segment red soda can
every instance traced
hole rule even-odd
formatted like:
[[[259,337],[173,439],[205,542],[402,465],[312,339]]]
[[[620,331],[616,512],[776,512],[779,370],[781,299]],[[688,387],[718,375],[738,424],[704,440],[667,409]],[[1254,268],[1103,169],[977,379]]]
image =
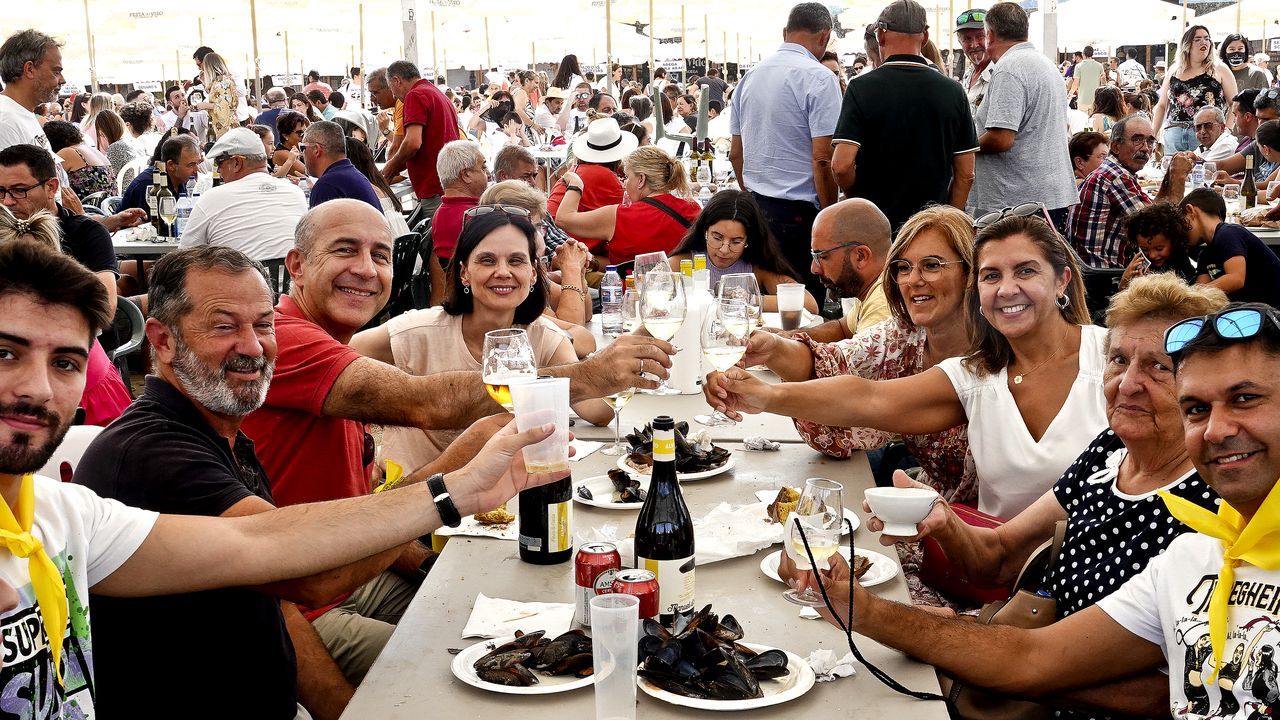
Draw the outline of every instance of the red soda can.
[[[652,571],[641,569],[628,569],[619,571],[615,576],[612,587],[612,592],[632,595],[639,598],[639,619],[656,618],[659,613],[659,584],[656,576]]]
[[[620,555],[613,544],[601,542],[583,544],[575,556],[575,621],[584,626],[590,627],[590,599],[597,595],[611,592],[615,575],[621,568]]]

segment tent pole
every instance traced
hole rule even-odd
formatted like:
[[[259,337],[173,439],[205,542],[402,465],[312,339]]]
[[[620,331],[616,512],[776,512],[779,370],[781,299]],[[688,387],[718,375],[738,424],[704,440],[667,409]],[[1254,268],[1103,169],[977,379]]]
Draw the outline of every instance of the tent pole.
[[[432,53],[432,64],[437,76],[442,75],[439,71],[437,48],[436,25],[435,10],[431,11],[431,31]],[[445,74],[447,83],[447,71]]]
[[[722,31],[723,59],[726,75],[728,70],[728,58],[729,60],[727,49],[727,31]]]
[[[1236,6],[1237,11],[1236,14],[1236,33],[1241,33],[1242,9],[1244,0],[1238,0]],[[1265,37],[1262,39],[1265,45]]]
[[[531,41],[531,63],[530,67],[531,71],[536,71],[536,41]]]
[[[254,77],[253,75],[254,98],[253,102],[256,108],[258,100],[261,96],[260,61],[258,47],[258,41],[256,21],[256,4],[255,0],[250,0],[251,22]]]
[[[612,29],[611,0],[604,0],[605,10],[605,22],[606,26],[605,30],[606,48],[606,65],[612,64]],[[593,65],[595,61],[595,48],[593,45]],[[610,74],[610,83],[611,81],[611,72]]]
[[[84,0],[85,24],[87,49],[89,57],[89,65],[92,93],[98,93],[99,87],[96,72],[96,64],[94,54],[93,39],[90,27],[88,0]]]
[[[175,85],[181,87],[181,77],[182,73],[181,68],[180,51],[175,46],[175,66],[176,72]],[[168,101],[167,97],[163,99],[165,103]],[[165,88],[162,88],[162,93],[164,92]]]
[[[948,64],[947,73],[948,77],[954,77],[956,65],[955,50],[954,42],[955,36],[955,32],[948,32]],[[956,17],[954,10],[954,0],[949,0],[948,11],[948,23],[953,22]],[[939,27],[938,32],[943,31]]]
[[[1188,24],[1187,22],[1188,6],[1188,0],[1182,0],[1182,26],[1185,31]]]
[[[681,33],[682,67],[682,77],[688,74],[687,46],[685,38],[686,24],[686,7],[685,2],[681,1]]]
[[[486,59],[487,63],[486,71],[493,68],[491,53],[489,26],[488,16],[486,14],[485,21]]]
[[[360,46],[359,56],[360,66],[363,73],[364,59],[364,34],[363,11],[363,2],[359,6],[359,48]],[[364,108],[365,104],[365,99],[366,93],[361,92],[361,107]]]
[[[198,16],[197,18],[198,26],[198,31],[199,41],[202,46],[204,45],[203,36],[203,30],[202,17]]]
[[[656,71],[655,65],[654,36],[656,29],[654,22],[654,7],[653,0],[649,0],[648,6],[649,8],[649,68],[651,79]]]

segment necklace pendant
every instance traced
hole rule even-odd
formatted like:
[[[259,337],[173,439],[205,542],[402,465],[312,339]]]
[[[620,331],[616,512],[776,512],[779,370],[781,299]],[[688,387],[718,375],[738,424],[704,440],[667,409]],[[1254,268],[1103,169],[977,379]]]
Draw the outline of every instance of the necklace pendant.
[[[1014,383],[1020,385],[1023,381],[1023,374],[1019,374],[1014,376]]]

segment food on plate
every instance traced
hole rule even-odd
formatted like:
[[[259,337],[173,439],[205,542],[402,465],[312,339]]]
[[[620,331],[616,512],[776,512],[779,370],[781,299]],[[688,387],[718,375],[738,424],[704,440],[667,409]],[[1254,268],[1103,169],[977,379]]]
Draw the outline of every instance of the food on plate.
[[[529,686],[540,682],[532,670],[551,676],[574,675],[581,678],[590,676],[593,672],[592,640],[581,630],[571,630],[551,640],[544,638],[545,631],[526,633],[517,631],[513,640],[497,646],[472,664],[477,676],[484,681],[507,686]]]
[[[789,515],[797,506],[801,494],[799,490],[784,485],[779,491],[774,501],[766,507],[769,519],[778,523],[785,523]]]
[[[676,422],[675,433],[676,469],[678,473],[691,474],[717,469],[729,461],[730,451],[711,443],[709,432],[701,429],[696,436],[690,436],[688,422]],[[626,463],[640,473],[648,474],[652,467],[652,431],[651,424],[646,424],[644,428],[636,428],[625,437],[632,449],[631,454],[627,456]]]
[[[608,476],[612,483],[613,489],[611,496],[611,502],[618,504],[638,504],[643,503],[646,493],[641,487],[640,481],[621,469],[613,468],[608,471]],[[595,500],[593,492],[585,485],[577,487],[577,495],[584,500]]]
[[[485,512],[477,513],[473,516],[477,522],[483,525],[505,525],[514,522],[516,518],[514,514],[507,510],[505,503],[495,509]]]
[[[638,675],[661,689],[687,697],[702,699],[738,700],[764,697],[760,682],[789,675],[788,658],[784,651],[773,649],[758,653],[738,642],[743,638],[743,629],[732,615],[717,616],[708,605],[697,612],[677,613],[671,631],[652,619],[644,619],[638,647]]]
[[[865,555],[855,553],[855,557],[851,568],[856,579],[860,579],[869,571],[872,566],[871,560]]]

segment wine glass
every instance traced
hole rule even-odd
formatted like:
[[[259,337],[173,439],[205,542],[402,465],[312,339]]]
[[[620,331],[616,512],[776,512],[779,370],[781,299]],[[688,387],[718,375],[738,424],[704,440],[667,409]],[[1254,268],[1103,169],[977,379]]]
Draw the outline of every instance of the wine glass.
[[[632,449],[629,443],[625,443],[621,440],[620,429],[620,414],[622,409],[634,395],[636,389],[632,387],[607,396],[603,398],[613,411],[613,421],[615,432],[615,439],[613,443],[600,448],[599,452],[605,455],[614,456],[630,454]]]
[[[512,382],[537,379],[537,367],[532,348],[526,331],[522,329],[501,329],[487,332],[484,339],[482,377],[490,397],[504,407],[508,412],[512,412],[513,406],[509,387]]]
[[[809,551],[819,566],[815,573],[824,567],[828,558],[838,551],[844,516],[844,507],[842,495],[843,486],[839,483],[822,478],[809,478],[794,511],[789,516],[788,551],[798,570],[813,570],[809,560]],[[809,587],[802,591],[790,589],[784,592],[784,598],[793,603],[813,607],[820,607],[825,604],[821,595]]]
[[[633,267],[633,272],[638,287],[647,273],[654,270],[662,272],[670,271],[670,267],[668,258],[665,252],[657,251],[654,252],[638,254],[635,259]]]
[[[643,327],[652,337],[665,341],[670,341],[680,329],[686,315],[686,300],[684,291],[683,276],[669,271],[651,270],[641,277],[638,283],[640,287],[640,308]],[[680,393],[662,381],[654,393],[666,395]]]
[[[741,300],[722,299],[715,301],[706,314],[701,331],[701,342],[703,357],[717,371],[724,372],[741,360],[745,353],[751,333],[751,328],[747,305]],[[704,426],[717,426],[736,425],[735,421],[717,410],[711,415],[701,414],[694,417],[695,421]]]
[[[758,283],[754,273],[732,273],[721,276],[717,297],[721,299],[734,299],[743,301],[747,307],[749,320],[753,329],[761,326],[761,295]]]
[[[642,323],[640,308],[640,294],[638,289],[629,289],[624,292],[622,303],[622,311],[623,326],[626,332],[633,333],[641,327]]]
[[[1205,182],[1205,187],[1212,187],[1217,173],[1217,162],[1205,160],[1203,164],[1204,168]]]
[[[1232,183],[1224,185],[1222,195],[1225,203],[1227,215],[1226,222],[1238,222],[1242,204],[1241,195],[1241,185]]]

